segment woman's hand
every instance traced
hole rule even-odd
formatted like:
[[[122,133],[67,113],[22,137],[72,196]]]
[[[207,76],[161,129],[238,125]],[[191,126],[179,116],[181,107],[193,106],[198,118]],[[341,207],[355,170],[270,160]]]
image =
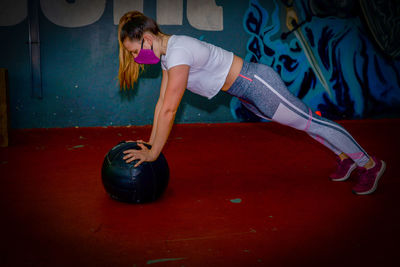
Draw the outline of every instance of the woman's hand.
[[[146,161],[147,162],[151,162],[156,160],[158,155],[154,155],[154,154],[151,149],[149,149],[142,143],[137,143],[137,144],[141,149],[142,150],[129,149],[122,152],[126,155],[122,158],[127,162],[125,163],[129,163],[135,160],[140,160],[133,166],[135,167],[139,166],[142,163]]]

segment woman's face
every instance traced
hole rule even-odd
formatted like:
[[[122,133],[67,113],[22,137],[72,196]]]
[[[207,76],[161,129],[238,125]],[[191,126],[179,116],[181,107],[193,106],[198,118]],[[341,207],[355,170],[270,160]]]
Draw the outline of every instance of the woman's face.
[[[133,41],[128,38],[126,38],[123,43],[124,47],[131,53],[134,58],[136,58],[139,53],[141,49],[141,42],[140,42],[136,40]]]

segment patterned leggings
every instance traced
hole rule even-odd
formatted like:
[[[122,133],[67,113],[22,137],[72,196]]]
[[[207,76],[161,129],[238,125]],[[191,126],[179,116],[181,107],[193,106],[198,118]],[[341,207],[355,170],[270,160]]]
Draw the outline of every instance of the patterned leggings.
[[[358,166],[364,166],[369,160],[369,156],[350,134],[340,125],[330,120],[318,116],[314,116],[310,108],[303,102],[289,91],[279,75],[270,67],[263,64],[244,62],[242,69],[239,76],[231,87],[227,92],[232,95],[238,97],[248,109],[260,117],[307,132],[310,136],[327,147],[337,155],[344,153],[354,160]]]

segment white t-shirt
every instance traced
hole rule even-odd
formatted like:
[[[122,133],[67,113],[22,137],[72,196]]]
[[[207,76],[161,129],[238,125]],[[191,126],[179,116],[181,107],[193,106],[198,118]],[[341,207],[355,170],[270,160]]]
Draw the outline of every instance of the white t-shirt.
[[[166,54],[161,56],[161,66],[164,71],[178,65],[186,65],[190,66],[187,88],[194,93],[201,95],[210,99],[218,93],[224,84],[233,61],[233,53],[213,45],[188,36],[184,36],[172,35],[169,39],[167,46]]]

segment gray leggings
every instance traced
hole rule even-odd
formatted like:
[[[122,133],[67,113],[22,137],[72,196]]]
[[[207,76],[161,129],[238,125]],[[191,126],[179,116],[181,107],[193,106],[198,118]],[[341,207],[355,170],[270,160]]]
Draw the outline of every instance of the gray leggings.
[[[337,155],[344,153],[354,160],[358,166],[364,166],[369,160],[369,156],[350,134],[341,125],[320,116],[315,116],[309,107],[303,102],[289,91],[279,75],[270,67],[263,64],[244,62],[242,69],[239,76],[231,87],[227,92],[232,95],[241,99],[245,107],[260,117],[307,132],[310,136],[327,147]]]

